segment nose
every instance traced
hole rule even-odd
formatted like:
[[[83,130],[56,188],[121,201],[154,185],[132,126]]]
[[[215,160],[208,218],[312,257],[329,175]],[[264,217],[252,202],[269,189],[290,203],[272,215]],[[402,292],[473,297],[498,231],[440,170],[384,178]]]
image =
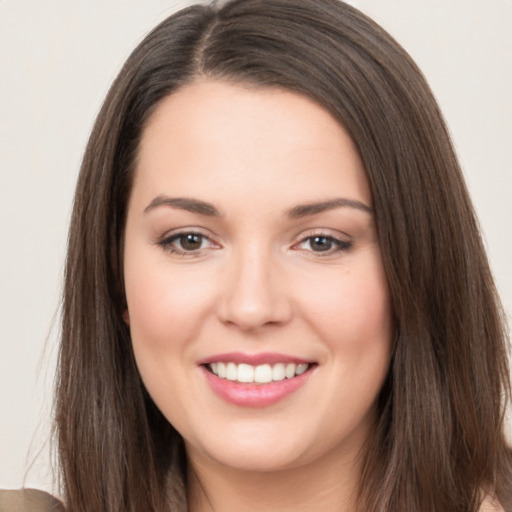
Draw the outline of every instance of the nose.
[[[286,324],[291,318],[293,309],[291,298],[287,293],[283,275],[276,266],[271,256],[263,251],[254,247],[247,249],[227,263],[229,267],[226,271],[227,275],[223,275],[222,294],[218,307],[219,318],[224,323],[236,326],[245,331],[253,331],[265,326]]]

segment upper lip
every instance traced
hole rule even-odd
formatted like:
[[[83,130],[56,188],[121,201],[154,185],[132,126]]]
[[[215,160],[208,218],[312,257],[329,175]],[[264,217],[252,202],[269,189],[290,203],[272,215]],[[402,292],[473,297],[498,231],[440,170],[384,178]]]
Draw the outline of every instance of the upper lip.
[[[304,364],[309,364],[313,362],[299,357],[284,354],[267,352],[251,354],[239,352],[230,352],[228,353],[216,354],[198,361],[198,365],[203,365],[220,362],[232,362],[236,364],[244,363],[254,366],[265,364],[287,363]]]

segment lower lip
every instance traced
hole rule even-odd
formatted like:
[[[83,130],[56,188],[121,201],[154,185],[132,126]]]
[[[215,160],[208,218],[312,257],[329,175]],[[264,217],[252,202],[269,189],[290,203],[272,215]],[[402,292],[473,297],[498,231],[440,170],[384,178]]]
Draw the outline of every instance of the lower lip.
[[[228,402],[235,405],[245,407],[265,407],[277,403],[303,386],[312,373],[311,367],[304,373],[290,379],[286,379],[265,384],[246,384],[217,377],[203,366],[201,368],[209,385],[212,389],[219,397]]]

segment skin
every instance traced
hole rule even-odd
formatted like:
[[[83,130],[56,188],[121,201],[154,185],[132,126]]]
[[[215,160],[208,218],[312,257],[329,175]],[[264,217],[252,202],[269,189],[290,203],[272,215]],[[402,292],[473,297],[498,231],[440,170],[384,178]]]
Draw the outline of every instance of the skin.
[[[200,79],[162,100],[143,131],[126,223],[124,265],[129,323],[136,360],[145,385],[157,406],[184,437],[189,461],[189,511],[352,510],[364,443],[375,420],[375,401],[389,367],[393,328],[390,300],[374,223],[371,195],[361,160],[350,137],[326,110],[301,95],[278,89],[259,89]],[[198,361],[214,355],[233,351],[247,353],[276,352],[316,362],[304,385],[277,403],[264,407],[243,407],[226,402],[213,392]],[[166,198],[190,198],[211,204],[219,215],[183,209],[183,203],[171,204]],[[339,199],[350,200],[345,204],[298,216],[296,206]],[[192,247],[175,235],[192,232],[200,235]]]

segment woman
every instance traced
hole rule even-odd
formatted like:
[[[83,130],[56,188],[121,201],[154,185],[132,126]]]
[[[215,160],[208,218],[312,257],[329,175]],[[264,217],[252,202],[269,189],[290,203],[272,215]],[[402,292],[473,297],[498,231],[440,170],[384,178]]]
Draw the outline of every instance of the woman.
[[[64,496],[70,511],[225,510],[476,511],[510,509],[512,461],[502,430],[509,390],[505,327],[470,201],[440,112],[418,68],[390,36],[356,10],[336,0],[236,0],[219,7],[192,7],[173,15],[156,28],[131,55],[111,89],[96,122],[83,161],[70,230],[56,412],[56,425]]]

